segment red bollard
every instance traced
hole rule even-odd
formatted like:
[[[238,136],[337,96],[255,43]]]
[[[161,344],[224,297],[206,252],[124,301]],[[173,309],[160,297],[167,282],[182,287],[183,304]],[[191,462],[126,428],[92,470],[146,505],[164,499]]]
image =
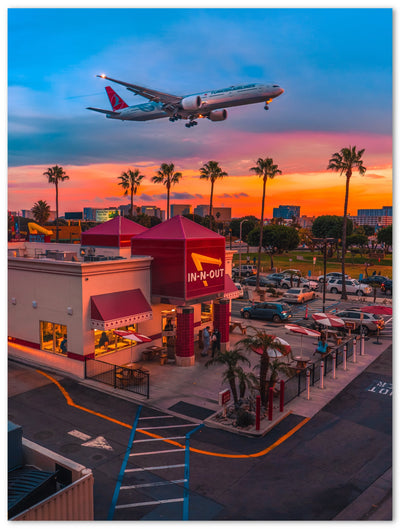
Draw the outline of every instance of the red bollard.
[[[281,380],[280,383],[280,412],[283,412],[284,410],[284,390],[285,384],[283,380]]]
[[[260,430],[260,417],[261,399],[259,395],[257,396],[256,397],[256,429],[257,431]]]
[[[268,420],[272,421],[273,415],[273,388],[269,388],[268,408]]]

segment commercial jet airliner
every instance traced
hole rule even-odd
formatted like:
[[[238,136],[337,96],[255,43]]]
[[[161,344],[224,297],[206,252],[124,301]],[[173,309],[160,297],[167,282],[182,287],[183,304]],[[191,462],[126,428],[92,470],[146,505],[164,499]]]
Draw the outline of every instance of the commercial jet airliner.
[[[105,88],[112,107],[112,111],[91,107],[87,109],[105,114],[107,118],[122,120],[144,121],[168,117],[171,122],[184,119],[189,121],[184,125],[189,128],[197,124],[196,118],[207,118],[213,121],[224,121],[227,117],[226,107],[230,107],[265,102],[264,109],[268,110],[270,101],[285,92],[278,84],[265,84],[255,83],[233,86],[227,88],[190,95],[179,96],[161,92],[110,78],[103,74],[96,76],[124,86],[130,91],[150,100],[151,102],[132,106],[128,106],[118,94],[109,86]]]

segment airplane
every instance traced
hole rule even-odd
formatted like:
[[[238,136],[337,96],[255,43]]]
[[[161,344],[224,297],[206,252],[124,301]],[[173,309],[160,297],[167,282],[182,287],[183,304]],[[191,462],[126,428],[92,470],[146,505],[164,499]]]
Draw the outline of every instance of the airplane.
[[[109,86],[105,88],[112,107],[112,111],[87,106],[87,109],[105,114],[107,118],[120,120],[143,121],[158,119],[168,117],[171,122],[183,119],[190,120],[184,125],[188,128],[197,125],[196,119],[207,118],[214,122],[226,120],[228,115],[226,107],[230,107],[265,102],[264,110],[268,110],[270,102],[285,91],[277,84],[268,84],[254,83],[232,86],[228,88],[213,90],[207,92],[183,96],[169,94],[111,78],[103,74],[96,76],[126,87],[130,91],[147,99],[151,102],[132,106],[128,106],[126,102]]]

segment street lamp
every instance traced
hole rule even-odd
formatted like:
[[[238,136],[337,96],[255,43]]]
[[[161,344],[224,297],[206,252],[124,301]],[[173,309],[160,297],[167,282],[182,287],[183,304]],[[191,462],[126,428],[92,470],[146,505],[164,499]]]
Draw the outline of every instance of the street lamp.
[[[241,253],[242,235],[242,224],[245,222],[247,222],[247,219],[242,219],[244,220],[240,221],[239,235],[239,242],[240,240],[239,247],[239,283],[241,280]]]
[[[334,238],[330,238],[324,237],[326,238],[313,238],[312,241],[317,244],[321,244],[320,248],[322,247],[323,252],[324,266],[323,292],[323,304],[322,311],[325,312],[325,308],[326,288],[326,276],[327,254],[327,248],[328,244],[331,244],[337,240]]]

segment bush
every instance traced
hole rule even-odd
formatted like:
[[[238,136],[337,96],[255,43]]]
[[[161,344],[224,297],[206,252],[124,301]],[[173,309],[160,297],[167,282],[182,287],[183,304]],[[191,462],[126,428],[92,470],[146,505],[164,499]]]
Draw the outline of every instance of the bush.
[[[236,423],[237,427],[245,427],[253,425],[255,421],[254,415],[248,411],[239,409],[237,413],[237,418]]]

